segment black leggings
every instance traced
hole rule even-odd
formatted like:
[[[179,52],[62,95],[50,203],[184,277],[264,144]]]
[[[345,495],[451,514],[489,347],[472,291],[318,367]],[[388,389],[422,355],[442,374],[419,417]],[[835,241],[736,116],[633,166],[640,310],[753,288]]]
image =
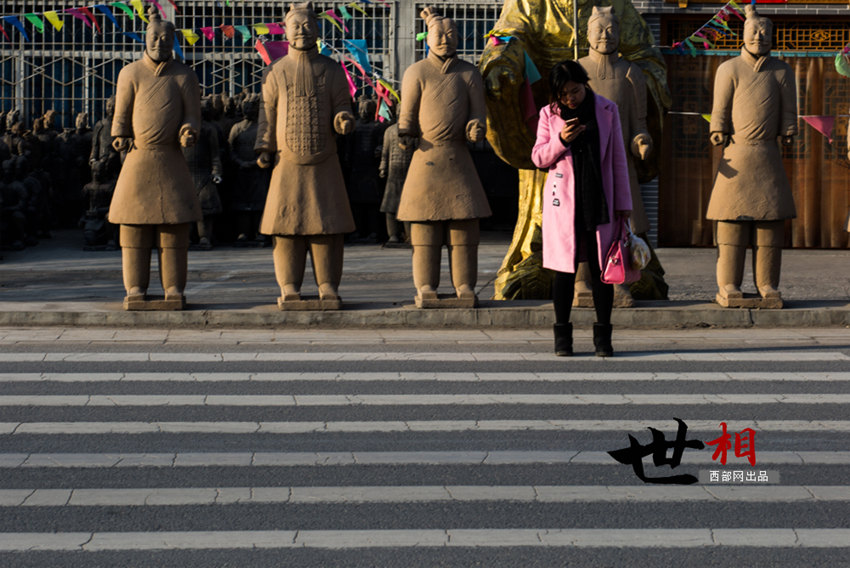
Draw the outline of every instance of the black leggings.
[[[602,283],[600,278],[601,274],[597,258],[597,246],[595,232],[586,234],[586,238],[578,240],[586,245],[586,257],[589,261],[589,270],[591,277],[591,284],[597,323],[604,324],[610,324],[613,305],[614,291],[613,285]],[[555,271],[553,286],[553,301],[556,319],[556,323],[560,324],[569,323],[575,287],[575,273],[567,273]],[[576,255],[580,258],[584,255]]]

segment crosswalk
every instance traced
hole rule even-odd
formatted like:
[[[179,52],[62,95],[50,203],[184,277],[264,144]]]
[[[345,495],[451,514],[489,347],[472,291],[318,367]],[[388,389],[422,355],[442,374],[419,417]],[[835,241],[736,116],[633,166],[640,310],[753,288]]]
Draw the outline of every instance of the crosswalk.
[[[214,553],[242,565],[339,565],[404,566],[465,565],[483,560],[494,566],[573,565],[624,565],[628,558],[687,566],[688,554],[722,549],[725,559],[745,560],[753,550],[793,550],[840,566],[850,548],[850,444],[850,357],[841,349],[785,351],[756,350],[629,353],[608,360],[586,357],[558,361],[543,349],[359,351],[301,350],[269,345],[263,351],[130,350],[118,352],[2,349],[0,364],[0,566],[168,565],[177,558],[186,566],[216,565]],[[671,485],[643,483],[632,468],[613,459],[607,452],[654,441],[650,428],[665,436],[664,458],[674,453],[678,418],[686,424],[686,440],[717,441],[723,422],[731,435],[726,464],[713,457],[713,447],[685,448],[675,468],[646,452],[641,463],[648,476],[699,475],[706,470],[771,473],[778,481]],[[737,447],[736,432],[755,431],[755,467]],[[325,551],[307,562],[302,550]],[[165,557],[185,550],[204,554]],[[790,553],[777,561],[799,558]]]

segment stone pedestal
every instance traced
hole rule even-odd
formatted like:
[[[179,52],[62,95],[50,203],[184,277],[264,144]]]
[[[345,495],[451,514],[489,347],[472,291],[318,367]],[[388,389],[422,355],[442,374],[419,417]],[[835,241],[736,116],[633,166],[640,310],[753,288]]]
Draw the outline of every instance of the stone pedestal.
[[[467,298],[459,298],[453,294],[443,294],[433,298],[423,298],[417,295],[415,298],[415,304],[417,308],[424,309],[470,309],[478,307],[478,299],[477,295]]]
[[[716,296],[716,303],[723,307],[732,308],[780,309],[783,308],[783,300],[779,297],[764,298],[757,294],[744,294],[740,297],[728,297],[719,293]]]
[[[185,309],[186,305],[185,295],[178,298],[171,298],[167,299],[163,296],[146,296],[142,297],[136,296],[126,296],[123,303],[124,310],[129,311],[179,311]]]
[[[340,298],[332,299],[306,298],[308,299],[286,299],[279,297],[277,302],[278,308],[282,311],[322,311],[339,310],[342,306],[342,302]]]

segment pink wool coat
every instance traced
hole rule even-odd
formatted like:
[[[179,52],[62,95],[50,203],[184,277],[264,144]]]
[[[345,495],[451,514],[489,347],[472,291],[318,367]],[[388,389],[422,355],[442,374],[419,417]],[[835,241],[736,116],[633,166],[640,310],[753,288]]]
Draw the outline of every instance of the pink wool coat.
[[[532,152],[532,161],[538,168],[548,170],[548,175],[542,197],[543,267],[561,272],[572,273],[576,271],[575,198],[575,185],[573,163],[570,150],[562,143],[559,136],[565,121],[547,105],[540,110],[536,142]],[[616,225],[615,211],[630,211],[632,207],[628,167],[617,107],[614,103],[597,94],[595,98],[596,116],[599,129],[601,169],[604,193],[608,208],[609,223],[597,226],[596,234],[599,266],[603,266],[604,258],[615,237]]]

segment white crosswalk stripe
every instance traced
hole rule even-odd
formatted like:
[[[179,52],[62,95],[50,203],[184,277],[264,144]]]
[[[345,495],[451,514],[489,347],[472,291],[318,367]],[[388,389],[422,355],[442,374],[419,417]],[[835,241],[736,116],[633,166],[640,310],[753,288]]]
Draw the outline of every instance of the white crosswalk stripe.
[[[641,514],[690,506],[728,508],[737,514],[752,515],[756,507],[801,508],[806,515],[824,506],[844,511],[850,498],[850,484],[831,476],[822,484],[808,474],[814,468],[843,472],[850,463],[850,453],[839,443],[850,431],[843,408],[850,404],[850,357],[840,351],[640,353],[607,361],[577,356],[563,372],[533,371],[536,364],[554,359],[548,352],[318,352],[0,352],[0,434],[9,446],[0,455],[0,510],[26,520],[21,529],[0,517],[0,555],[44,551],[62,553],[229,550],[506,548],[655,549],[777,548],[839,550],[848,547],[850,528],[840,522],[826,525],[821,518],[779,514],[751,527],[747,517],[732,525],[699,523],[657,528],[636,528],[615,517],[593,529],[556,525],[577,506],[595,509],[624,504]],[[724,466],[708,450],[686,450],[673,474],[718,469],[779,471],[788,484],[641,485],[631,468],[616,461],[606,451],[629,446],[629,434],[648,442],[648,427],[663,431],[670,443],[683,410],[689,438],[708,440],[719,436],[722,421],[733,436],[749,427],[756,431],[757,468],[731,448]],[[528,372],[464,371],[475,363],[526,362]],[[381,506],[398,508],[404,521],[396,528],[386,528],[372,519]],[[486,507],[487,523],[445,522],[454,512]],[[56,531],[48,516],[67,519],[81,511],[95,520]],[[761,370],[752,370],[773,363],[811,363],[814,371]],[[272,529],[258,521],[271,509],[294,517]],[[264,511],[252,530],[224,530],[231,515],[249,526],[256,510]],[[385,369],[415,363],[428,370],[431,362],[447,367],[448,372]],[[629,362],[663,363],[665,371],[628,370]],[[114,531],[108,517],[110,510],[131,516],[127,524]],[[353,363],[382,363],[378,372],[350,370]],[[305,510],[319,511],[309,525],[296,526]],[[803,449],[798,441],[824,437],[817,447]],[[655,392],[686,383],[675,392]]]

